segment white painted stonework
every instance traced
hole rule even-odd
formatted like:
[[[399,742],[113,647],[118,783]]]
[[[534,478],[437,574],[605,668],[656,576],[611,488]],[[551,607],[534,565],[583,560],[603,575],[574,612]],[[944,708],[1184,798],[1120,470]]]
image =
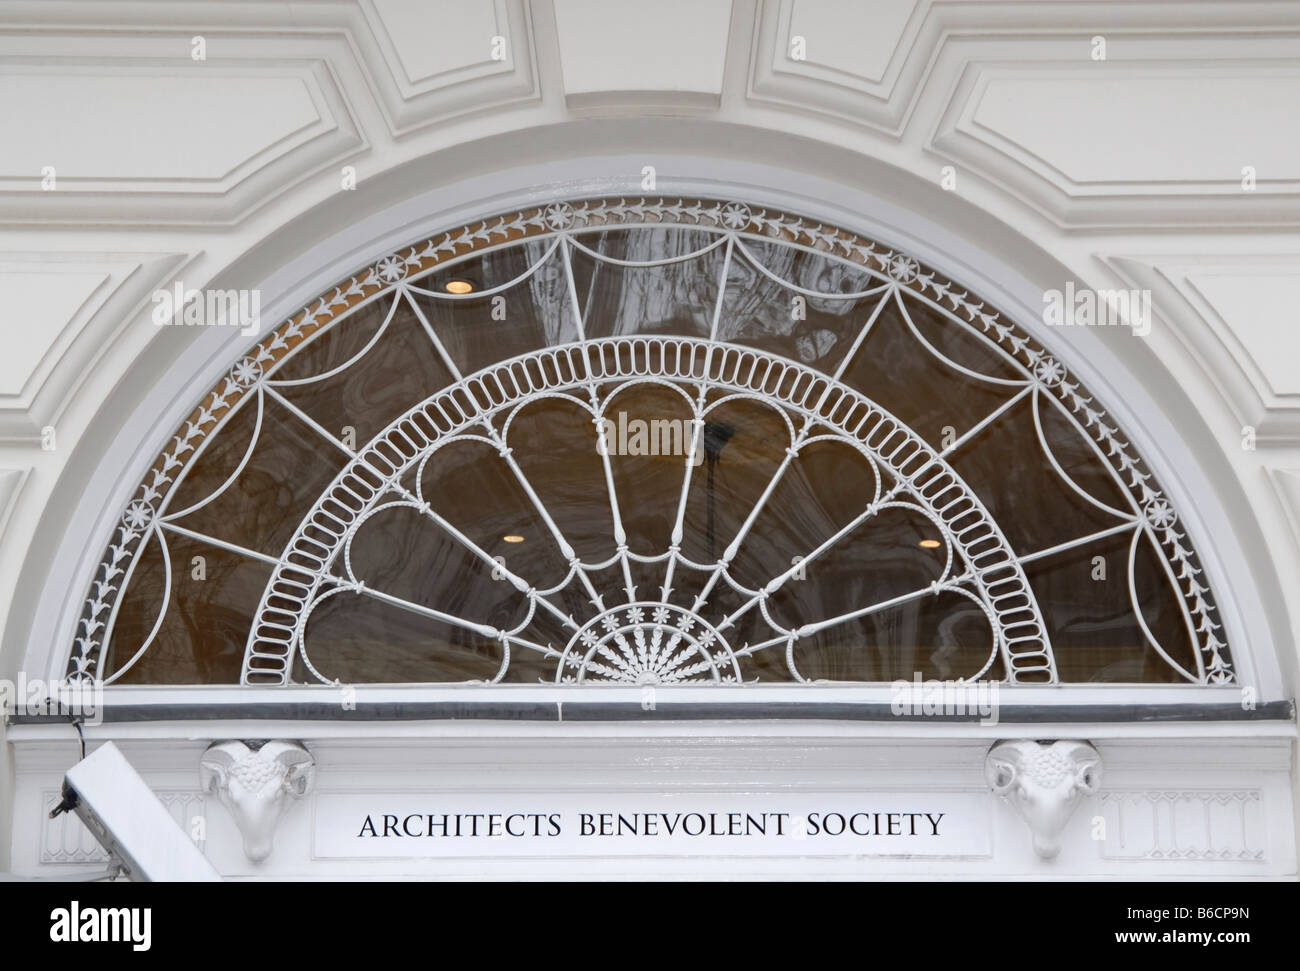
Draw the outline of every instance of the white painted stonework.
[[[206,820],[204,852],[220,873],[232,878],[336,879],[360,872],[391,877],[717,876],[720,866],[737,875],[1102,877],[1107,879],[1284,878],[1294,869],[1287,737],[1234,736],[1187,741],[1144,729],[1141,738],[1099,738],[1095,745],[1107,767],[1101,788],[1081,802],[1061,833],[1061,851],[1053,860],[1038,856],[1022,816],[990,790],[984,775],[984,756],[997,737],[977,731],[962,739],[943,729],[915,737],[828,724],[734,726],[718,723],[592,726],[419,726],[388,723],[361,737],[306,738],[317,763],[317,789],[283,812],[270,857],[256,864],[246,857],[236,821],[198,788],[197,766],[210,734],[230,725],[202,725],[203,737],[161,742],[140,726],[115,732],[117,744],[187,829],[200,817]],[[830,836],[786,826],[781,836],[668,838],[661,827],[654,837],[581,836],[581,813],[788,813],[791,821],[818,813],[942,812],[941,839]],[[15,871],[56,873],[103,868],[105,861],[69,816],[43,822],[64,761],[77,755],[75,744],[34,739],[20,746],[18,812],[33,820],[32,839],[15,846]],[[394,814],[415,833],[429,814],[558,814],[562,835],[534,837],[531,821],[515,819],[521,837],[471,838],[467,819],[460,839],[383,835],[382,813]],[[361,837],[366,815],[373,815],[378,838]],[[286,728],[262,721],[260,731]]]
[[[221,875],[234,879],[776,876],[1296,880],[1295,696],[1300,672],[1300,130],[1293,119],[1300,77],[1300,9],[1285,3],[758,0],[631,4],[559,0],[96,3],[0,4],[0,581],[0,679],[61,679],[91,575],[135,486],[195,402],[255,339],[230,328],[153,327],[151,294],[173,286],[260,289],[263,334],[336,282],[405,245],[493,214],[564,198],[670,196],[736,199],[802,214],[906,250],[1003,310],[1080,376],[1165,485],[1213,585],[1239,679],[1233,686],[1009,685],[1001,704],[1034,713],[1000,723],[888,718],[889,686],[755,689],[762,717],[674,707],[734,701],[734,695],[669,691],[649,713],[636,692],[522,695],[512,687],[359,686],[353,710],[310,688],[110,686],[106,721],[84,727],[87,750],[111,739]],[[74,816],[47,817],[82,744],[69,723],[6,724],[0,749],[0,870],[37,877],[102,873],[110,862]],[[200,771],[209,745],[272,741],[310,756],[312,784],[277,792],[274,822],[253,842]],[[985,773],[997,743],[1087,742],[1101,772],[1046,809],[1028,811]],[[1043,325],[1042,294],[1065,283],[1152,291],[1152,332]],[[581,835],[582,813],[693,814],[730,828],[729,814],[786,813],[788,835]],[[444,815],[560,816],[563,834],[448,838],[361,835],[367,815]],[[890,828],[889,814],[943,814],[942,835],[807,835],[793,821],[831,812]],[[448,716],[459,706],[500,705],[497,717]]]

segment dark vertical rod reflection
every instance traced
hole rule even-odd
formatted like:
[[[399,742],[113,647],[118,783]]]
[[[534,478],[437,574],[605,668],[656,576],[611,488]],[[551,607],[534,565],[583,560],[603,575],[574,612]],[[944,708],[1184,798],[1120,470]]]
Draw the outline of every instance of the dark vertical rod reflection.
[[[706,530],[709,561],[716,560],[715,539],[715,468],[723,448],[735,433],[735,428],[726,424],[715,422],[705,422],[703,437],[707,465],[706,494]]]

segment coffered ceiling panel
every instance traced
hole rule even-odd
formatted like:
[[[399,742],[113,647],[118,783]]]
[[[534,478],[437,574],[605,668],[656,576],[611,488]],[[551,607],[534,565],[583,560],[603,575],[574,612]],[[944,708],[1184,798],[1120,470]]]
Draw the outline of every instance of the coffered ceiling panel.
[[[0,399],[20,398],[25,388],[39,379],[38,371],[47,371],[52,362],[44,360],[52,347],[62,338],[79,311],[97,297],[95,304],[102,303],[103,295],[100,291],[111,276],[102,269],[54,271],[42,265],[31,270],[0,269],[0,304],[15,325],[5,330],[5,352],[0,357]],[[93,313],[94,305],[86,308]]]
[[[1300,217],[1300,128],[1294,122],[1294,106],[1300,103],[1300,67],[1269,61],[1227,60],[1211,65],[1189,61],[1092,63],[1087,56],[1087,38],[1056,45],[1070,56],[1051,63],[1014,65],[968,59],[933,136],[932,147],[944,156],[984,175],[1067,226],[1095,226],[1193,220],[1209,225],[1279,225]],[[1221,51],[1225,56],[1242,51],[1236,44]],[[1208,55],[1214,46],[1200,41]]]
[[[929,4],[916,0],[878,0],[872,3],[841,4],[828,0],[770,0],[761,6],[755,31],[752,70],[749,85],[750,100],[800,110],[810,110],[847,118],[892,131],[899,128],[924,58],[909,58]],[[891,104],[891,97],[906,66],[909,72],[907,89]]]
[[[829,76],[838,74],[848,86],[880,84],[899,48],[899,44],[918,5],[918,0],[880,0],[876,3],[848,5],[821,0],[788,0],[782,6],[783,23],[789,23],[785,32],[788,42],[786,56],[794,65],[795,38],[814,39],[811,47],[805,46],[800,56],[809,71],[822,70]]]
[[[1224,257],[1153,256],[1112,258],[1105,260],[1130,286],[1150,290],[1159,321],[1153,326],[1170,326],[1213,381],[1241,424],[1253,428],[1260,444],[1282,443],[1300,434],[1300,379],[1295,370],[1300,357],[1300,330],[1293,323],[1300,302],[1300,254],[1261,253],[1254,256]]]
[[[1263,70],[1248,76],[1172,67],[1156,75],[1133,73],[1047,78],[1017,74],[989,77],[971,110],[967,124],[992,142],[1016,153],[1022,162],[1075,195],[1119,186],[1132,189],[1173,183],[1183,191],[1238,194],[1242,191],[1242,166],[1253,165],[1268,183],[1300,181],[1300,127],[1294,124],[1295,105],[1300,104],[1300,70],[1288,75]]]
[[[43,427],[55,423],[74,392],[89,375],[92,365],[109,345],[131,310],[142,305],[153,291],[186,261],[183,256],[157,253],[0,253],[0,306],[4,306],[3,353],[0,357],[0,441],[30,444],[39,441]]]
[[[207,60],[191,60],[191,37],[124,34],[110,43],[102,38],[35,33],[23,39],[0,32],[0,127],[11,134],[0,157],[0,219],[22,224],[121,222],[230,222],[311,173],[356,152],[364,143],[328,59],[318,56],[329,46],[315,42],[316,57],[290,57],[293,47],[245,38],[205,37]]]
[[[492,57],[492,38],[508,34],[503,2],[489,2],[474,4],[457,3],[452,0],[433,0],[417,5],[397,0],[370,0],[365,9],[378,38],[393,51],[403,81],[410,86],[430,85],[439,80],[469,69],[485,67],[500,74],[508,71],[507,51],[502,43],[499,60]]]
[[[1189,289],[1200,294],[1226,325],[1239,345],[1239,359],[1242,366],[1258,371],[1260,388],[1279,400],[1290,399],[1290,406],[1300,408],[1300,261],[1292,270],[1244,274],[1239,270],[1192,271],[1185,278]]]
[[[717,107],[721,95],[731,13],[730,0],[659,0],[653,3],[610,3],[605,0],[554,0],[566,102],[572,109],[609,104],[637,104]]]
[[[393,133],[399,135],[434,121],[466,113],[536,100],[540,97],[529,9],[524,0],[426,0],[417,4],[403,0],[361,0],[367,29],[351,31],[374,80]]]
[[[0,176],[8,187],[40,192],[43,167],[56,169],[59,192],[101,188],[112,182],[162,186],[181,192],[209,192],[222,187],[240,170],[301,143],[323,119],[303,78],[291,76],[240,76],[184,67],[173,70],[123,70],[66,66],[57,72],[18,73],[12,65],[0,77],[0,127],[19,136],[8,140],[0,161]]]

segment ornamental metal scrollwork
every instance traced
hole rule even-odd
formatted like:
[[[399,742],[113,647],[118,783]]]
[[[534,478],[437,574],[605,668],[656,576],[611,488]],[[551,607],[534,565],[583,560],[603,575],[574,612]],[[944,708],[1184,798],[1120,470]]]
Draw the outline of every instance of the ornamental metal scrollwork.
[[[971,678],[982,676],[1000,653],[1013,679],[1034,672],[1056,673],[1040,614],[1016,556],[980,502],[940,456],[902,423],[850,389],[797,364],[754,351],[677,338],[628,338],[569,345],[530,358],[510,361],[465,380],[398,418],[349,463],[306,515],[263,594],[245,652],[243,683],[286,683],[295,652],[321,683],[332,683],[312,663],[303,633],[313,608],[327,598],[368,589],[352,570],[345,551],[367,521],[379,511],[408,505],[452,533],[455,528],[431,509],[417,482],[414,495],[402,489],[401,479],[439,450],[500,413],[505,431],[490,438],[509,462],[508,427],[517,410],[540,396],[586,388],[597,416],[606,404],[594,388],[613,384],[618,390],[638,381],[680,382],[696,389],[686,399],[702,404],[707,388],[730,397],[766,393],[802,419],[802,428],[790,428],[786,465],[793,462],[819,426],[830,429],[895,481],[887,491],[876,472],[876,494],[866,500],[854,527],[891,508],[915,510],[932,522],[950,553],[939,577],[891,601],[897,603],[948,592],[971,598],[986,612],[994,632],[987,659]],[[785,570],[758,590],[738,582],[727,570],[745,536],[735,537],[714,564],[694,563],[680,551],[680,539],[661,555],[636,555],[620,543],[615,556],[606,562],[582,563],[559,529],[546,520],[572,569],[561,585],[541,591],[508,570],[505,575],[528,601],[528,613],[515,629],[498,629],[426,608],[441,619],[500,642],[502,662],[494,681],[505,676],[512,648],[531,650],[557,662],[556,681],[599,673],[605,681],[643,683],[659,669],[667,680],[741,680],[735,659],[775,648],[785,651],[792,680],[804,680],[791,656],[796,641],[849,618],[847,614],[790,629],[766,614],[764,603],[795,571]],[[596,575],[613,567],[628,579],[633,562],[664,565],[660,602],[639,605],[629,579],[623,589],[632,610],[662,608],[676,617],[677,633],[665,633],[663,622],[634,623],[625,637],[595,584]],[[710,627],[699,613],[722,582],[746,600],[706,634],[725,656],[715,657],[685,633],[693,623]],[[604,640],[559,609],[547,596],[580,583],[612,635]],[[720,636],[744,611],[762,611],[774,636],[731,653]],[[550,611],[576,638],[564,652],[521,636],[537,610]],[[686,610],[668,600],[668,592],[686,569],[706,577]],[[575,642],[595,653],[577,664]],[[953,570],[953,551],[970,567],[959,574]],[[755,507],[762,505],[780,477],[775,475]],[[482,547],[467,543],[476,558],[491,559]],[[848,613],[859,616],[881,607],[872,603]],[[691,424],[701,428],[706,410],[702,406]],[[620,655],[647,655],[651,660],[622,661]],[[512,462],[511,468],[527,491],[527,481]],[[673,536],[682,532],[681,503]],[[341,577],[329,572],[335,562],[343,564]],[[697,660],[682,670],[681,663],[692,654]]]
[[[757,657],[782,654],[788,682],[835,679],[804,673],[806,648],[831,632],[915,604],[947,603],[939,639],[983,623],[988,645],[966,667],[954,666],[944,643],[934,645],[933,661],[955,679],[1037,683],[1124,678],[1061,665],[1069,631],[1045,611],[1025,569],[1108,542],[1125,545],[1129,624],[1158,675],[1130,679],[1229,684],[1236,676],[1203,570],[1172,504],[1116,426],[1061,362],[1010,321],[913,257],[840,229],[733,200],[603,199],[554,203],[487,219],[386,255],[287,320],[245,353],[188,416],[123,510],[91,585],[69,657],[68,678],[133,681],[166,629],[181,597],[168,543],[183,541],[262,564],[270,571],[241,645],[222,642],[223,657],[243,649],[236,680],[247,685],[337,681],[313,659],[309,623],[343,597],[392,607],[452,631],[480,667],[489,652],[495,669],[457,680],[508,681],[518,651],[543,660],[551,683],[749,682]],[[608,505],[610,555],[581,556],[523,469],[530,444],[510,437],[522,410],[558,400],[593,425],[612,417],[612,405],[649,388],[680,399],[691,447],[681,464],[681,495],[669,541],[659,550],[632,549],[626,526],[639,497],[619,494],[608,455],[590,485],[591,499]],[[192,526],[192,515],[237,487],[273,411],[337,459],[331,481],[312,495],[291,497],[303,509],[285,546],[269,552]],[[376,586],[352,567],[351,552],[374,522],[407,515],[446,536],[515,591],[519,609],[497,620],[462,616],[450,594],[426,601]],[[538,535],[568,566],[559,583],[517,574],[445,516],[423,488],[425,473],[468,449],[490,448],[535,513]],[[1041,550],[1017,547],[958,465],[1014,412],[1035,429],[1023,447],[1104,525]],[[706,428],[724,406],[764,408],[781,439],[769,487],[747,498],[751,514],[722,547],[702,559],[688,555],[687,499]],[[846,537],[889,516],[905,516],[933,531],[926,582],[828,614],[790,617],[773,608],[802,569],[815,568]],[[360,443],[349,442],[292,401],[294,391],[345,378],[402,317],[427,337],[432,361],[448,378]],[[866,483],[851,528],[785,558],[790,565],[758,579],[741,577],[736,565],[785,476],[808,476],[806,458],[822,445],[835,446]],[[853,377],[882,313],[912,342],[912,350],[946,375],[996,390],[1002,401],[938,441],[931,429],[913,428]],[[439,311],[508,292],[523,300],[552,300],[538,316],[541,346],[466,367]],[[242,460],[211,494],[180,503],[181,484],[239,414],[252,429]],[[382,309],[373,338],[322,374],[285,378],[287,365],[374,306]],[[437,273],[517,251],[533,261],[516,277],[464,295],[430,286]],[[1152,629],[1141,569],[1167,587],[1176,606],[1181,647]],[[671,276],[690,323],[641,332],[666,298],[643,273]],[[131,616],[132,640],[120,635],[123,597],[137,582],[158,584],[154,616]],[[934,328],[941,325],[997,362],[996,375],[955,359]],[[602,279],[627,277],[613,322],[588,315]],[[821,666],[855,681],[853,660],[836,657]],[[880,643],[869,671],[888,670],[891,648]],[[1075,452],[1069,461],[1053,452],[1068,431]],[[822,316],[819,326],[791,327],[810,308]],[[592,266],[579,295],[575,260]],[[765,287],[780,297],[776,309],[754,295]]]

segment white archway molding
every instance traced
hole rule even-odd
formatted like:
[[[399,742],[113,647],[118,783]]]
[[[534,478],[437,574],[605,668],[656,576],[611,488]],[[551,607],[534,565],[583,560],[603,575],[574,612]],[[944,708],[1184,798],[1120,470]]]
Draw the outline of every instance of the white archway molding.
[[[1269,699],[1286,696],[1272,644],[1287,650],[1285,604],[1270,563],[1252,562],[1245,552],[1258,528],[1232,482],[1214,481],[1194,455],[1207,455],[1207,435],[1189,420],[1174,379],[1151,361],[1122,361],[1094,330],[1049,331],[1036,321],[1042,290],[1060,282],[1044,276],[1054,259],[1028,240],[1009,238],[1025,255],[1024,266],[1038,268],[1036,283],[961,237],[911,211],[838,183],[804,173],[713,158],[659,155],[659,192],[744,198],[839,224],[907,250],[990,299],[1065,360],[1114,414],[1182,509],[1197,509],[1203,520],[1187,523],[1219,597],[1230,639],[1253,650],[1238,655],[1239,677]],[[95,560],[142,470],[193,403],[196,388],[211,386],[245,339],[213,330],[196,335],[170,363],[142,353],[135,372],[161,375],[146,391],[119,387],[93,436],[106,445],[96,457],[88,451],[70,462],[29,550],[16,604],[34,603],[35,610],[11,612],[5,643],[27,642],[26,670],[56,673],[57,657],[75,622],[65,607],[86,589]],[[248,259],[211,282],[216,287],[260,282],[264,295],[264,325],[270,328],[330,282],[420,235],[510,206],[524,206],[568,195],[637,194],[642,155],[549,162],[490,174],[431,190],[352,224],[348,230],[313,246],[312,218],[287,227],[273,237],[273,249],[301,254],[264,279],[253,278]],[[1167,403],[1159,408],[1144,385],[1158,392]],[[130,417],[114,420],[128,404],[135,404]]]

